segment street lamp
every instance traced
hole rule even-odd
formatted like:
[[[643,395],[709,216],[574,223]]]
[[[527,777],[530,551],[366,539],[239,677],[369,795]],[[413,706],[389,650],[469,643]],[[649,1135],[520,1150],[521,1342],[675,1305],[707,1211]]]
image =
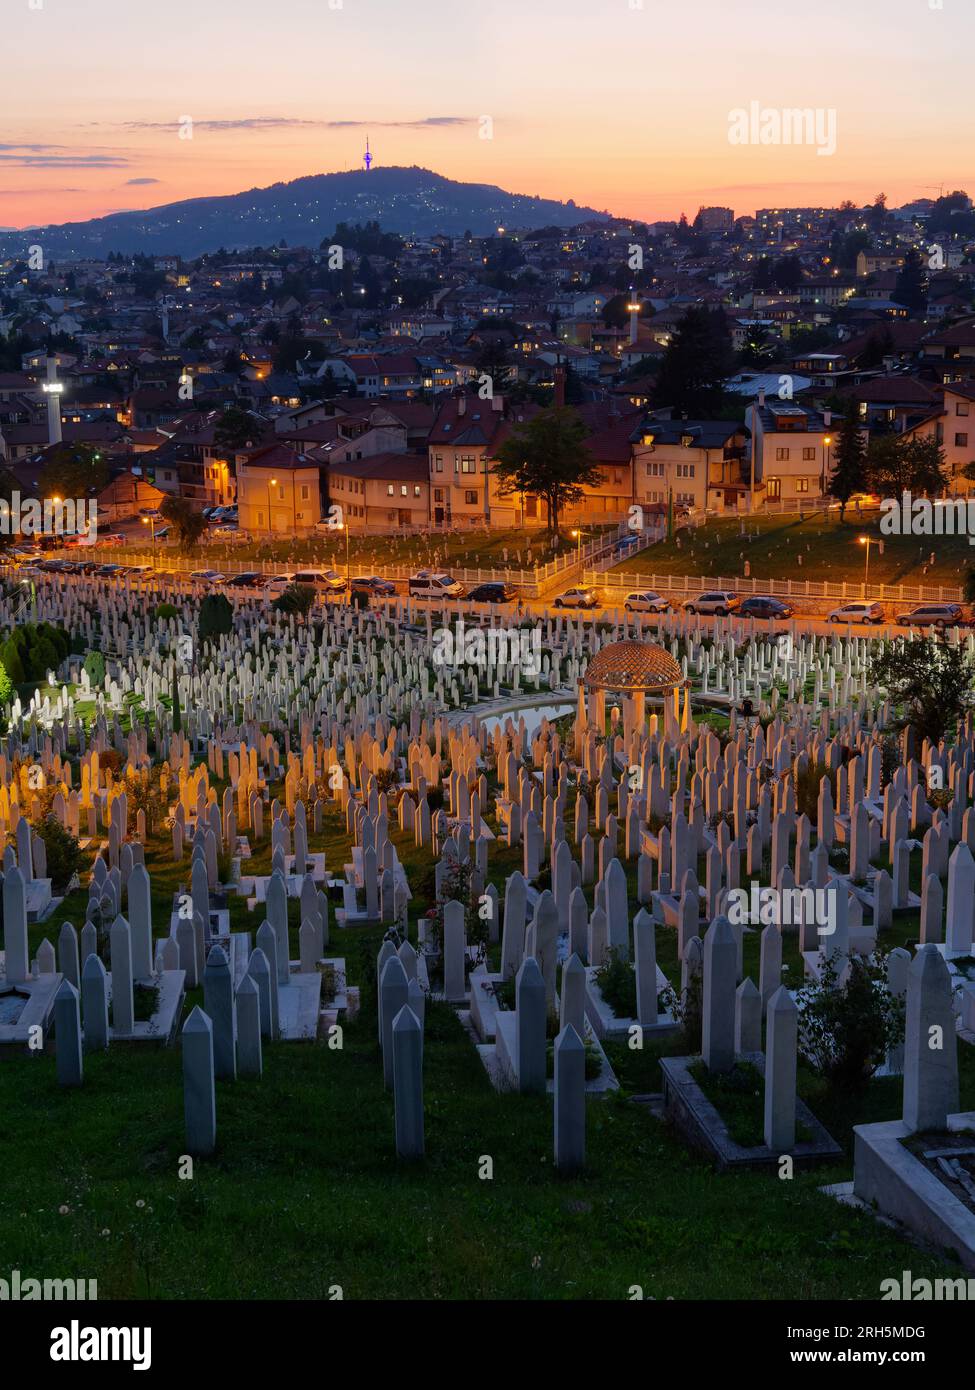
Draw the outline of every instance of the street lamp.
[[[873,542],[873,538],[868,536],[860,536],[858,540],[860,544],[866,546],[865,559],[864,584],[863,596],[865,600],[869,568],[870,547]]]
[[[823,438],[822,442],[824,447],[823,462],[823,470],[821,478],[821,496],[825,499],[829,466],[829,452],[832,441],[832,435],[826,434]]]
[[[350,588],[350,534],[348,522],[343,522],[341,528],[345,532],[346,550],[346,587],[348,592]]]
[[[273,537],[273,532],[271,511],[272,505],[271,488],[277,485],[277,479],[273,477],[269,480],[268,487],[269,519],[269,536]]]
[[[143,524],[147,524],[150,525],[151,531],[151,541],[153,557],[155,561],[155,540],[154,517],[150,516],[143,516],[141,519]]]

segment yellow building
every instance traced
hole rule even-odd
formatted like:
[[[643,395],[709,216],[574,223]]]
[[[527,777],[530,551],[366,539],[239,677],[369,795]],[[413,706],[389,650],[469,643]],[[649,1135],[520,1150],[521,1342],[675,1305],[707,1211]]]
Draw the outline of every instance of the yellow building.
[[[278,444],[237,455],[237,497],[239,528],[255,536],[308,535],[322,518],[320,465],[317,460]]]

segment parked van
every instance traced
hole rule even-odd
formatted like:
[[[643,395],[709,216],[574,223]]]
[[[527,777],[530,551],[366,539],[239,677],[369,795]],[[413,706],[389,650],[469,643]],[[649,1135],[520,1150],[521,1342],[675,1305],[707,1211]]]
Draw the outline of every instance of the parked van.
[[[459,599],[465,596],[465,588],[448,573],[422,570],[409,579],[409,593],[411,597],[437,599]]]

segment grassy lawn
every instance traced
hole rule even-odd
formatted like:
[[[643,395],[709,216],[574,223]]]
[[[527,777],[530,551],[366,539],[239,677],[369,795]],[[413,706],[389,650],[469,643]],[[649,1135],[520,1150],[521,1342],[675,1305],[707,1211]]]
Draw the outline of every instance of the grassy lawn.
[[[821,513],[810,519],[788,516],[709,520],[705,526],[682,531],[674,540],[661,542],[623,561],[608,574],[670,574],[732,579],[744,577],[744,562],[749,561],[752,578],[863,583],[866,548],[858,543],[858,537],[865,534],[884,541],[883,555],[875,544],[870,547],[869,582],[890,584],[961,585],[967,568],[975,563],[975,553],[964,536],[880,536],[878,512],[871,512],[858,521],[850,517],[842,526],[837,519],[824,520]]]
[[[547,533],[521,530],[480,530],[413,536],[350,536],[349,557],[353,574],[386,565],[505,569],[529,568],[549,562],[558,552],[553,550]],[[303,563],[345,571],[346,551],[344,532],[301,540],[292,537],[231,543],[218,540],[188,548],[156,546],[157,563],[162,567],[177,560],[211,568],[232,560],[244,564],[271,562],[290,568]],[[94,547],[97,556],[107,563],[129,560],[131,552],[110,547]],[[138,536],[131,549],[149,553],[150,549]],[[588,527],[585,539],[594,537],[598,530],[611,528]],[[575,543],[565,537],[560,553]]]
[[[918,1276],[943,1277],[948,1266],[903,1244],[891,1231],[819,1194],[818,1186],[850,1176],[852,1124],[899,1114],[900,1082],[874,1082],[862,1096],[838,1095],[805,1067],[800,1071],[800,1093],[848,1152],[847,1163],[781,1180],[765,1173],[718,1176],[630,1096],[660,1089],[659,1056],[680,1049],[676,1039],[632,1052],[624,1042],[606,1048],[624,1092],[588,1105],[588,1167],[580,1177],[563,1181],[553,1172],[551,1100],[496,1095],[457,1017],[444,1005],[428,1005],[424,1063],[427,1158],[412,1166],[394,1159],[392,1099],[383,1091],[375,1012],[375,959],[382,934],[372,926],[339,931],[332,923],[331,951],[346,958],[350,984],[361,988],[362,1014],[345,1028],[341,1051],[322,1043],[266,1045],[262,1081],[217,1082],[218,1151],[187,1180],[176,1175],[184,1144],[180,1050],[121,1048],[86,1059],[85,1085],[75,1092],[57,1088],[52,1054],[0,1061],[0,1165],[11,1177],[0,1197],[0,1248],[8,1265],[36,1275],[97,1278],[100,1297],[323,1298],[338,1284],[347,1298],[624,1298],[635,1283],[653,1298],[875,1298],[881,1280],[909,1265]],[[173,893],[188,884],[189,856],[175,866],[165,828],[147,847],[156,935],[166,932]],[[392,835],[412,886],[411,922],[433,901],[433,864],[396,828]],[[342,817],[330,810],[322,835],[309,838],[335,870],[351,857]],[[48,923],[30,928],[31,952],[65,920],[81,925],[87,894],[85,889],[71,895]],[[520,852],[494,842],[489,875],[498,886],[520,862]],[[679,980],[675,931],[658,930],[658,959],[671,981]],[[975,1106],[975,1051],[962,1046],[963,1105]],[[231,926],[255,931],[262,917],[231,895]],[[758,980],[759,933],[746,934],[745,971]],[[785,937],[786,980],[800,978],[795,937]],[[889,945],[917,934],[916,918],[899,919]],[[267,838],[243,870],[269,871]],[[292,955],[297,955],[297,903],[291,902]],[[632,905],[637,901],[635,863],[626,866]],[[493,1159],[493,1177],[480,1178],[484,1156]]]

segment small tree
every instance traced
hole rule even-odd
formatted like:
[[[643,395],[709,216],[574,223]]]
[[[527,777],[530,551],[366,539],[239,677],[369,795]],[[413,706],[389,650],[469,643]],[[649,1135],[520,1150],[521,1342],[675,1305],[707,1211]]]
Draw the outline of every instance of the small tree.
[[[206,524],[201,512],[195,510],[187,500],[178,496],[168,496],[162,502],[160,510],[163,517],[174,529],[181,547],[188,548],[196,544],[203,532]]]
[[[586,443],[587,428],[577,413],[569,407],[555,407],[540,412],[525,426],[515,431],[501,446],[492,472],[499,478],[499,493],[503,496],[519,493],[542,497],[547,505],[550,529],[558,537],[560,514],[565,505],[582,500],[585,486],[596,487],[603,481],[598,466]]]
[[[224,594],[207,594],[201,602],[198,619],[198,627],[199,639],[201,643],[213,638],[228,634],[233,630],[233,608]]]
[[[291,585],[271,603],[274,610],[284,614],[296,614],[305,619],[316,601],[316,593],[314,587],[307,585]]]
[[[897,728],[912,727],[918,740],[926,738],[935,743],[963,716],[972,704],[973,669],[963,649],[926,637],[908,640],[899,639],[887,647],[870,665],[868,680],[886,690],[894,705],[903,708],[903,713],[896,722]]]
[[[834,952],[823,960],[819,979],[797,992],[800,1049],[834,1086],[846,1088],[860,1088],[865,1085],[887,1054],[904,1037],[904,1006],[902,1001],[890,993],[886,984],[886,954],[877,954],[869,960],[853,955],[845,958]],[[846,973],[841,985],[840,976],[845,969]]]
[[[842,421],[836,447],[834,465],[829,481],[829,492],[840,502],[840,522],[844,520],[846,506],[852,496],[867,489],[866,447],[857,419],[851,410]]]

